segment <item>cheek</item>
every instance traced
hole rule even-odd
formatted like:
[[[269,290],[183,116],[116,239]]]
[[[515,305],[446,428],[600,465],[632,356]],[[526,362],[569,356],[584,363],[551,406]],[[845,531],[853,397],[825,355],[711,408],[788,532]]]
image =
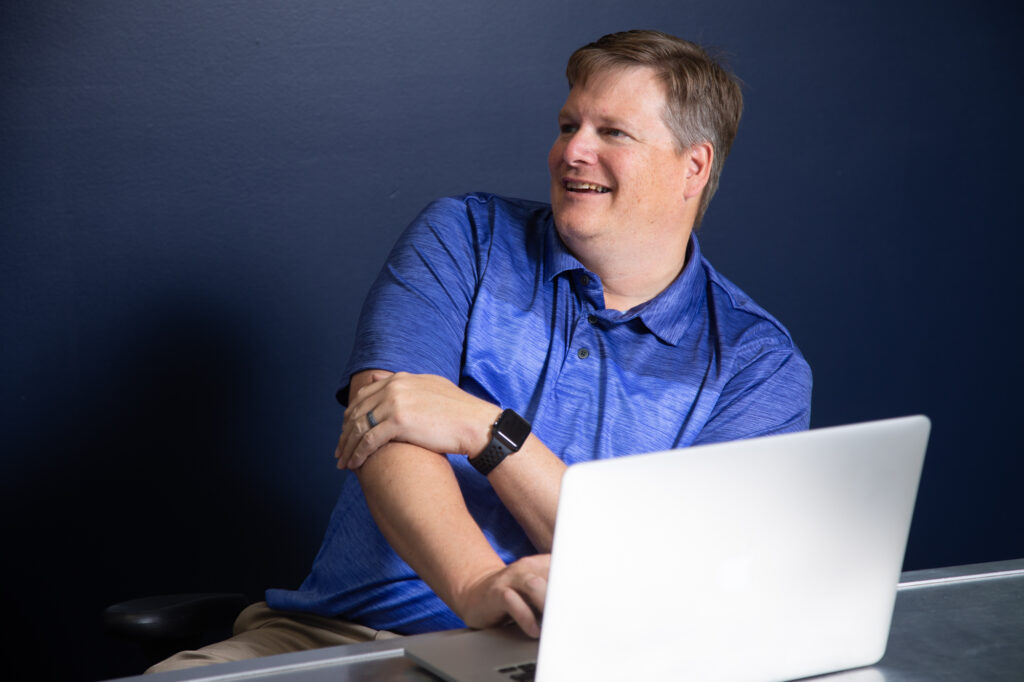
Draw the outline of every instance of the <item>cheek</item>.
[[[557,139],[549,151],[548,160],[548,169],[553,178],[556,176],[563,156],[564,146]]]
[[[655,166],[645,163],[637,163],[632,159],[630,164],[619,164],[616,169],[617,181],[627,190],[621,194],[629,198],[631,204],[642,205],[651,202],[657,203],[660,199],[659,190],[660,179]]]
[[[641,214],[648,220],[654,221],[658,220],[677,205],[682,203],[683,192],[681,187],[676,186],[674,177],[670,174],[659,173],[655,170],[636,173],[632,175],[628,184],[629,192],[623,192],[622,199],[628,199],[628,205]],[[648,166],[644,168],[654,168]]]

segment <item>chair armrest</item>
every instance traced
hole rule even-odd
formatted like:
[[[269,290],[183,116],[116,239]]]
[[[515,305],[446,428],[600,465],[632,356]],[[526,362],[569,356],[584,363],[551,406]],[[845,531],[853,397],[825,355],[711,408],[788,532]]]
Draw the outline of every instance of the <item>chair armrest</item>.
[[[212,629],[230,629],[235,618],[249,602],[244,595],[233,593],[196,593],[152,596],[123,602],[108,607],[103,613],[103,621],[107,630],[123,636],[144,639],[183,639],[197,636]]]

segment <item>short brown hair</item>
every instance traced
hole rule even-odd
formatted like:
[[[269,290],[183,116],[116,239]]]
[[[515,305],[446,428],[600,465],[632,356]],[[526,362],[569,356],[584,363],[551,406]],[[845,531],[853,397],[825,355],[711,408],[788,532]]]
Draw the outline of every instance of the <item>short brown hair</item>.
[[[680,152],[700,142],[711,142],[714,151],[711,171],[694,224],[699,225],[718,183],[722,168],[736,134],[742,111],[742,93],[737,79],[698,45],[662,32],[646,30],[632,30],[607,35],[575,51],[570,57],[566,71],[570,88],[577,84],[584,85],[590,76],[606,69],[633,66],[647,66],[655,69],[666,88],[667,109],[665,113],[666,124],[673,133]]]

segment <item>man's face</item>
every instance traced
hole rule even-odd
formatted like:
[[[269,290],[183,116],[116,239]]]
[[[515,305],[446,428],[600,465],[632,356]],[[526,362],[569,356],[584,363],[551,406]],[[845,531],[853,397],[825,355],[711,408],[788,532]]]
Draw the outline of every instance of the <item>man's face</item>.
[[[629,242],[633,248],[663,248],[666,238],[677,243],[688,235],[693,221],[693,205],[683,199],[690,156],[678,152],[674,137],[664,120],[666,101],[664,87],[649,67],[625,67],[592,74],[584,86],[573,87],[559,116],[560,133],[550,152],[551,198],[556,226],[562,239],[572,249],[585,249],[589,243],[605,249]]]

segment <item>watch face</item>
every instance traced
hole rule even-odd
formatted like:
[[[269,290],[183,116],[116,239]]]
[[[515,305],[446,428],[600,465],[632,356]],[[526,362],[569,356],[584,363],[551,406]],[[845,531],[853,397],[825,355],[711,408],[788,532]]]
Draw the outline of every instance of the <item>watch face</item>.
[[[495,435],[505,441],[509,448],[515,451],[522,447],[531,430],[530,424],[515,412],[510,409],[506,409],[501,415],[495,429]]]

